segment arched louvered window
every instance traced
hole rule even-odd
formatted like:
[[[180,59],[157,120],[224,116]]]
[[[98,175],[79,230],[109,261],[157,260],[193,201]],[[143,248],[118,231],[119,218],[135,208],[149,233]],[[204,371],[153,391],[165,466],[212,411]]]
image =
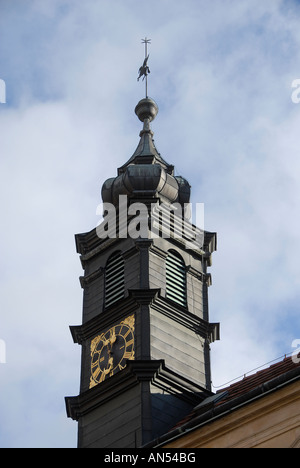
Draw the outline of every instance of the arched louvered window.
[[[186,307],[187,303],[186,294],[186,273],[185,264],[182,258],[174,251],[169,251],[166,260],[166,297],[179,304]]]
[[[105,307],[107,307],[124,297],[124,261],[120,253],[117,252],[110,257],[107,262],[105,270]]]

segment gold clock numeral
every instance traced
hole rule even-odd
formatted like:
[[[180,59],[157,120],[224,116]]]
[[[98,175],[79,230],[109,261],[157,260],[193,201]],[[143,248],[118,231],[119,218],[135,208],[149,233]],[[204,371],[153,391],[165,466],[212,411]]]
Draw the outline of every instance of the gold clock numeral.
[[[122,336],[126,339],[129,334],[130,332],[131,334],[131,330],[129,327],[128,329],[124,335]]]
[[[97,367],[97,369],[93,372],[93,376],[94,380],[96,380],[100,372],[101,371],[99,367]]]
[[[91,364],[92,369],[93,369],[98,366],[98,360],[97,360]]]

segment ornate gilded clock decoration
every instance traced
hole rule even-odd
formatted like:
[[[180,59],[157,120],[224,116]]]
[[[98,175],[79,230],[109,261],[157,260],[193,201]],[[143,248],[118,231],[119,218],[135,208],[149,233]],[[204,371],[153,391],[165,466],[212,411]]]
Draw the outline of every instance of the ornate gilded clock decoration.
[[[91,353],[91,371],[90,384],[89,388],[93,387],[119,371],[125,368],[127,359],[134,360],[134,315],[132,315],[97,336],[92,340],[90,349]]]

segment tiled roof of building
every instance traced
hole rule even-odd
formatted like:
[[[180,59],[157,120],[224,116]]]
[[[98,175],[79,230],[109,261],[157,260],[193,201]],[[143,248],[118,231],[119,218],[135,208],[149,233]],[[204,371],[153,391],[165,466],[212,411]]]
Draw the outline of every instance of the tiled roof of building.
[[[236,382],[229,386],[224,388],[217,392],[218,394],[226,392],[223,398],[215,403],[218,405],[222,404],[239,396],[247,393],[265,383],[274,379],[279,376],[286,374],[293,369],[300,368],[300,358],[294,359],[294,361],[292,357],[285,357],[281,362],[277,362],[269,367],[259,371],[254,374],[244,377],[241,381]],[[298,363],[295,362],[299,359]]]
[[[300,353],[296,360],[291,357],[286,357],[281,361],[274,364],[269,367],[259,371],[254,374],[246,376],[242,379],[220,390],[214,395],[205,399],[204,401],[194,408],[192,412],[188,414],[185,418],[178,422],[172,430],[187,425],[192,426],[194,421],[196,423],[201,415],[208,414],[209,410],[218,408],[218,413],[221,414],[223,405],[227,406],[230,404],[233,410],[235,402],[242,400],[246,402],[251,399],[251,396],[254,391],[262,396],[265,392],[274,387],[275,379],[280,378],[281,383],[287,383],[295,377],[300,377]],[[270,382],[270,386],[266,385]],[[299,362],[295,362],[299,359]]]

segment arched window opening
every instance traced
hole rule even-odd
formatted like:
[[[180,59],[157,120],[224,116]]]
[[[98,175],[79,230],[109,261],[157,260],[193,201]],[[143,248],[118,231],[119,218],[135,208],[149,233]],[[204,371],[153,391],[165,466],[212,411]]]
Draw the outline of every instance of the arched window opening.
[[[123,297],[124,297],[124,261],[120,253],[117,252],[110,257],[107,262],[105,270],[105,308],[111,305]]]
[[[186,273],[185,264],[182,258],[174,251],[169,251],[166,260],[166,297],[179,304],[185,307],[187,306],[186,291]]]

